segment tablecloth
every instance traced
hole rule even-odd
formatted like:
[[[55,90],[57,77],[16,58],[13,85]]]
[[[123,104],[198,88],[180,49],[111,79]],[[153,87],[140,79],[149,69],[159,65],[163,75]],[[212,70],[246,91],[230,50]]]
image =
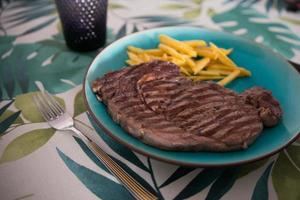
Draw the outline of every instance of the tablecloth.
[[[272,157],[256,162],[240,166],[221,168],[192,168],[173,165],[140,155],[117,143],[96,127],[87,114],[82,95],[82,81],[88,65],[97,53],[97,51],[82,53],[72,51],[66,47],[54,2],[50,0],[1,0],[0,23],[0,188],[0,199],[6,200],[35,199],[55,200],[62,199],[80,200],[85,199],[133,199],[130,195],[81,142],[68,134],[51,129],[38,112],[32,101],[32,95],[39,89],[44,88],[54,94],[76,120],[76,124],[83,129],[122,166],[145,186],[156,192],[161,199],[209,199],[240,200],[247,199],[260,200],[269,199],[300,200],[300,139]],[[108,9],[107,34],[107,44],[127,34],[155,27],[188,25],[226,31],[265,45],[280,53],[290,60],[300,63],[300,13],[286,11],[286,3],[281,0],[165,0],[110,0]]]

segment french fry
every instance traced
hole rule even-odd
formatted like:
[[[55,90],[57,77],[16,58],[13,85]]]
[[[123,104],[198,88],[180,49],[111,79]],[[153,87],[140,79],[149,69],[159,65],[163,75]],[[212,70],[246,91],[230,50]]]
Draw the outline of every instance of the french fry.
[[[208,71],[201,70],[203,71],[198,72],[197,75],[212,76],[216,76],[225,75],[223,74],[222,74],[217,71],[212,71],[206,70]]]
[[[151,60],[149,55],[148,55],[145,53],[141,53],[140,56],[145,62],[149,62]]]
[[[197,55],[197,54],[193,49],[193,48],[186,44],[170,37],[165,35],[160,35],[159,38],[161,43],[171,47],[178,51],[187,55],[191,57],[196,57]]]
[[[217,83],[220,84],[218,85],[224,86],[228,84],[237,77],[239,76],[240,72],[240,70],[239,69],[235,69],[233,72],[226,77]]]
[[[232,70],[232,67],[217,63],[213,64],[212,64],[208,66],[209,69],[224,70]],[[239,67],[238,68],[240,71],[240,75],[243,76],[251,76],[251,72],[250,71],[245,69],[246,68]]]
[[[134,65],[138,64],[138,63],[132,60],[126,60],[126,63],[130,65]]]
[[[151,55],[157,56],[161,56],[165,53],[161,50],[159,49],[146,49],[148,50],[143,50],[143,52],[148,54]]]
[[[133,46],[128,46],[127,51],[129,59],[125,61],[129,65],[135,65],[153,60],[160,60],[172,62],[178,66],[179,66],[181,72],[195,81],[210,80],[219,80],[218,84],[225,86],[238,77],[251,76],[251,72],[244,68],[236,65],[228,56],[234,50],[231,48],[229,49],[221,48],[210,42],[208,47],[204,40],[197,40],[179,41],[168,36],[164,35],[159,35],[160,43],[156,49],[144,49]],[[196,56],[201,56],[201,59],[196,58]]]
[[[150,49],[144,50],[140,48],[132,46],[128,46],[128,50],[132,52],[133,53],[138,54],[145,53],[151,55],[158,56],[162,56],[164,52],[159,49]]]
[[[220,62],[233,68],[237,68],[237,65],[229,58],[214,44],[212,43],[210,43],[210,45],[214,51],[215,50],[218,54],[218,58],[220,61]]]
[[[230,54],[233,50],[232,48],[228,49],[220,48],[220,49],[226,56]]]
[[[193,69],[194,74],[196,74],[200,72],[200,71],[206,67],[210,60],[210,58],[204,58],[198,61],[196,61],[196,65],[194,71]]]
[[[217,69],[211,69],[208,65],[207,70],[208,71],[212,73],[218,73],[220,75],[230,75],[228,74],[232,73],[232,68],[231,70]]]
[[[165,52],[161,58],[161,59],[165,61],[169,61],[170,60],[167,54]]]
[[[152,56],[150,55],[151,60],[159,60],[166,61],[170,61],[170,59],[165,53],[164,56]]]
[[[206,42],[202,40],[190,40],[188,41],[183,41],[183,43],[188,44],[186,45],[190,45],[188,46],[195,48],[193,47],[198,47],[207,46]]]
[[[127,49],[133,53],[137,54],[142,53],[145,51],[143,49],[132,46],[128,46]]]
[[[151,62],[153,60],[161,60],[161,57],[157,56],[155,56],[147,54],[150,58]]]
[[[181,72],[188,76],[190,76],[190,73],[183,67],[179,66]]]
[[[196,63],[190,58],[186,56],[185,59],[185,61],[189,68],[194,72],[196,69]]]
[[[206,47],[198,47],[194,50],[196,51],[198,56],[207,57],[211,59],[216,59],[216,54],[215,52],[210,49],[212,48]]]
[[[218,54],[216,50],[210,47],[204,46],[199,46],[195,48],[195,50],[199,56],[208,57],[215,60],[218,58],[218,57],[217,53]],[[230,54],[231,53],[233,49],[226,49],[220,48],[220,52],[221,50],[226,56]]]
[[[141,63],[144,61],[138,56],[137,55],[137,54],[131,52],[127,52],[128,56],[130,59],[131,60],[137,63]]]
[[[173,56],[178,59],[184,60],[184,57],[174,49],[164,44],[159,44],[159,49],[160,49],[166,53],[172,56]]]
[[[237,68],[239,69],[242,76],[251,76],[252,75],[250,71],[244,68],[240,67]]]
[[[215,64],[210,64],[208,67],[208,68],[213,69],[228,70],[232,70],[232,67],[224,65],[225,64],[217,63],[213,63]]]
[[[170,59],[170,62],[173,62],[175,64],[184,68],[185,67],[183,67],[186,62],[185,60],[178,59],[173,57],[173,58]]]

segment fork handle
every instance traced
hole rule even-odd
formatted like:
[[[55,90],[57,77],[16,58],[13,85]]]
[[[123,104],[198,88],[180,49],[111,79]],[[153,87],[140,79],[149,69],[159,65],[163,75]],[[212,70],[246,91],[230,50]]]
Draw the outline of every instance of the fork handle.
[[[85,143],[94,154],[106,167],[123,185],[137,200],[157,200],[158,198],[141,185],[120,166],[105,152],[94,142],[89,139],[89,138],[76,128],[74,127],[70,128],[70,130],[71,130],[81,137],[78,137]]]

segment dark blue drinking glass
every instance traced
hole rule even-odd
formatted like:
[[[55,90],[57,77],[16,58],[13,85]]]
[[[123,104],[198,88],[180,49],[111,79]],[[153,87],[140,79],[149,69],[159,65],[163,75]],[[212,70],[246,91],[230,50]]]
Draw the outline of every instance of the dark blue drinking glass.
[[[55,0],[56,5],[61,22],[64,36],[66,41],[67,46],[72,49],[78,51],[88,51],[97,49],[105,44],[106,38],[106,32],[107,10],[107,0]]]

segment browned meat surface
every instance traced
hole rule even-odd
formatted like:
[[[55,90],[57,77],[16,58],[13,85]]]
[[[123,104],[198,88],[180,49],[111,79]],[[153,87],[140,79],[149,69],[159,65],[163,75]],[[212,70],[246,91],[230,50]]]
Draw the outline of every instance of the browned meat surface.
[[[266,127],[270,127],[276,125],[279,121],[281,118],[282,114],[282,110],[278,101],[273,97],[271,92],[260,87],[254,87],[245,91],[240,95],[245,102],[246,103],[251,105],[257,108],[259,112],[259,115],[263,123]]]
[[[169,62],[157,61],[153,61],[132,67],[127,67],[117,71],[109,73],[93,82],[92,87],[99,100],[103,101],[107,105],[108,111],[116,122],[120,124],[128,133],[138,138],[145,143],[160,148],[169,150],[190,151],[226,151],[247,148],[256,138],[261,132],[263,128],[263,111],[258,109],[251,104],[245,102],[245,97],[239,95],[233,91],[218,85],[212,82],[194,82],[181,75],[177,66]]]

